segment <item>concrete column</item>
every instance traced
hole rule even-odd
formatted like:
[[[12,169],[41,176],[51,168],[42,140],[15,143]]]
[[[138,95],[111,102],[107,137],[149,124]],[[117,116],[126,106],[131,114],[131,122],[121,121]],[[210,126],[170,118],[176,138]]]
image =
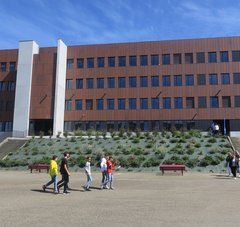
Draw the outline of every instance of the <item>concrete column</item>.
[[[29,124],[30,104],[31,94],[32,76],[33,62],[33,58],[34,54],[39,54],[39,48],[38,44],[34,41],[20,41],[19,44],[18,58],[17,73],[16,81],[15,102],[14,108],[13,131],[13,137],[24,137],[28,136]]]
[[[67,54],[67,47],[63,42],[61,39],[58,40],[57,55],[56,75],[55,90],[54,113],[53,134],[54,135],[56,136],[59,132],[63,133],[64,127],[64,121],[65,101],[65,92],[66,74]]]

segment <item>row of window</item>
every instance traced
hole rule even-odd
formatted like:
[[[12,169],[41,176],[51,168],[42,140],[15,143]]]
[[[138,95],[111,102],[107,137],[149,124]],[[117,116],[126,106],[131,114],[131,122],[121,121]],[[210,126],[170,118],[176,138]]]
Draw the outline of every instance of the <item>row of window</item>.
[[[197,75],[197,79],[193,74],[188,74],[190,75],[185,75],[184,82],[182,75],[176,75],[172,76],[168,75],[163,75],[161,83],[164,87],[173,85],[174,86],[183,86],[183,85],[187,86],[202,85],[206,85],[207,78],[205,74],[201,74]],[[107,80],[107,87],[105,83],[105,78],[96,78],[96,88],[114,88],[116,87],[121,88],[125,88],[127,85],[127,77],[117,77],[119,78],[112,77],[108,77]],[[128,87],[138,87],[140,84],[140,87],[148,87],[149,85],[148,76],[143,76],[139,77],[139,82],[137,76],[128,77]],[[233,73],[232,79],[229,73],[222,73],[220,78],[221,84],[230,84],[232,80],[234,84],[240,84],[240,73]],[[85,86],[88,89],[94,89],[94,78],[86,78],[86,84],[84,87],[84,83],[83,79],[76,79],[76,89],[83,89]],[[218,74],[208,74],[208,81],[209,85],[215,85],[219,84],[219,78]],[[151,76],[151,87],[156,87],[160,86],[160,81],[159,76]],[[66,79],[66,89],[73,89],[73,79]],[[118,84],[116,85],[116,79]]]
[[[138,55],[132,55],[127,57],[123,56],[114,57],[116,56],[104,57],[97,57],[96,60],[93,56],[86,59],[82,58],[78,58],[76,62],[77,64],[77,68],[82,68],[86,67],[89,68],[93,68],[97,66],[98,68],[102,68],[106,66],[111,67],[119,66],[117,67],[133,66],[137,66],[160,65],[160,54],[153,54],[149,56],[145,55],[136,56]],[[169,54],[161,54],[161,61],[162,65],[177,64],[182,64],[184,58],[184,64],[203,63],[230,62],[229,55],[229,51],[221,51],[219,52],[208,52],[206,60],[206,52],[200,52],[196,53],[195,58],[193,53],[175,53],[171,55]],[[240,62],[240,50],[235,50],[231,52],[231,60],[234,62]],[[67,59],[67,69],[71,69],[74,68],[74,59]],[[127,61],[128,58],[128,63]]]
[[[6,72],[7,71],[7,65],[9,65],[8,67],[9,67],[8,71],[13,72],[16,70],[16,62],[11,62],[8,64],[6,63],[8,62],[0,62],[0,71],[2,72]]]
[[[173,97],[175,98],[167,97],[163,97],[162,100],[162,105],[160,108],[160,98],[150,98],[152,99],[144,98],[139,98],[140,104],[137,103],[137,98],[133,98],[125,99],[123,98],[117,99],[117,110],[125,110],[128,104],[128,110],[143,109],[161,109],[159,108],[168,109],[172,109],[172,104],[174,109],[184,109],[183,102],[183,97]],[[207,102],[207,96],[201,96],[196,98],[194,97],[185,97],[185,108],[189,109],[193,108],[206,108],[208,107]],[[100,99],[96,99],[96,110],[105,110],[103,109],[111,110],[115,110],[115,99],[106,99],[108,100]],[[209,99],[209,108],[219,108],[219,96],[211,96]],[[231,100],[231,96],[222,96],[222,108],[228,108],[232,107]],[[94,99],[85,99],[85,110],[92,110],[94,109],[93,105]],[[83,110],[83,99],[75,99],[75,110]],[[73,100],[65,100],[65,110],[73,110]],[[234,96],[234,107],[240,107],[240,96]],[[104,105],[104,101],[106,102],[106,106]],[[195,102],[199,104],[196,106]],[[150,104],[149,102],[150,99]],[[173,103],[172,102],[173,99]]]
[[[0,81],[0,92],[3,91],[14,91],[15,89],[15,82],[13,81]]]
[[[8,132],[12,131],[13,127],[13,122],[0,122],[0,132]]]
[[[0,111],[13,111],[14,107],[14,102],[12,101],[5,101],[7,102],[3,101],[0,101]]]

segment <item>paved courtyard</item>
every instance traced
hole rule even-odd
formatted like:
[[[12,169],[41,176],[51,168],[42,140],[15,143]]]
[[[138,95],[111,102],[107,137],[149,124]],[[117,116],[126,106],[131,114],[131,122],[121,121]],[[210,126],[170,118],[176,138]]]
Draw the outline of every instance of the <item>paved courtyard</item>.
[[[115,226],[228,226],[239,226],[240,188],[240,178],[236,180],[220,175],[213,174],[187,173],[183,176],[173,173],[162,176],[158,173],[123,173],[119,172],[115,174],[116,181],[115,190],[99,190],[100,173],[93,173],[95,189],[90,192],[83,192],[81,186],[85,182],[85,177],[83,173],[72,173],[70,187],[73,189],[69,195],[46,193],[41,192],[41,185],[49,179],[46,173],[37,173],[6,171],[0,171],[0,226]]]

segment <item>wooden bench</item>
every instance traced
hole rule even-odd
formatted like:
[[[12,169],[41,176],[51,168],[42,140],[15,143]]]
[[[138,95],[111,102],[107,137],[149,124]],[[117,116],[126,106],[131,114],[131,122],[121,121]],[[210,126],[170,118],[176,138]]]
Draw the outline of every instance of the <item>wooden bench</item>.
[[[160,171],[162,171],[162,176],[164,173],[164,171],[176,171],[174,172],[178,171],[181,171],[183,176],[183,171],[186,171],[186,167],[185,165],[175,164],[161,164],[159,167]]]
[[[49,172],[49,165],[47,164],[40,164],[36,163],[36,164],[29,165],[28,168],[28,170],[29,168],[32,174],[32,170],[35,169],[39,171],[40,173],[42,169],[43,171],[44,169],[48,171],[46,172]]]

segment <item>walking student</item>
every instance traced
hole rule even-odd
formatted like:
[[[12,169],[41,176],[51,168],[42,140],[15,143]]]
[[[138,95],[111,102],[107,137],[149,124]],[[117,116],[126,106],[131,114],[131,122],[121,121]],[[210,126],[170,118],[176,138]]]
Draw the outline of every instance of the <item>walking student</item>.
[[[236,179],[237,170],[239,165],[239,162],[237,157],[235,153],[234,153],[230,161],[229,165],[231,169],[231,171],[233,175],[234,179]]]
[[[106,159],[104,156],[101,160],[100,167],[102,175],[101,185],[100,187],[101,189],[106,188],[107,176],[107,168]]]
[[[87,176],[87,181],[84,187],[85,190],[87,191],[91,191],[90,188],[90,187],[92,184],[91,168],[91,157],[87,157],[87,161],[84,168],[86,176]]]
[[[113,159],[110,155],[107,161],[107,183],[109,183],[109,189],[113,189],[111,190],[115,189],[113,187],[113,169],[114,171]]]
[[[48,186],[54,183],[54,193],[57,194],[58,192],[57,185],[58,181],[57,177],[58,173],[57,156],[55,154],[52,158],[52,160],[50,162],[50,172],[51,180],[46,184],[42,186],[44,192]]]
[[[63,185],[64,188],[63,189],[63,194],[68,194],[69,192],[67,191],[69,179],[70,174],[68,165],[68,161],[70,157],[69,153],[65,152],[64,155],[63,159],[62,159],[60,168],[60,172],[62,176],[62,180],[58,182],[58,193],[60,189]]]

